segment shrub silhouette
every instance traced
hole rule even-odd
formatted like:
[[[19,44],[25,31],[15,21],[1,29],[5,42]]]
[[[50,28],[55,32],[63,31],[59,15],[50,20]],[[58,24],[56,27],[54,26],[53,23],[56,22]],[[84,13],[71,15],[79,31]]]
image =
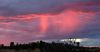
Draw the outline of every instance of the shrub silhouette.
[[[78,42],[73,42],[74,44],[63,43],[59,43],[51,42],[53,43],[48,43],[41,41],[37,42],[33,42],[26,44],[17,44],[19,43],[16,44],[13,42],[10,43],[10,46],[6,46],[2,45],[4,44],[0,45],[0,49],[10,49],[21,50],[25,49],[23,50],[31,50],[40,49],[41,52],[96,52],[94,51],[98,52],[99,52],[99,51],[92,48],[84,47],[80,46],[80,43]],[[96,49],[97,49],[97,48],[96,47]]]

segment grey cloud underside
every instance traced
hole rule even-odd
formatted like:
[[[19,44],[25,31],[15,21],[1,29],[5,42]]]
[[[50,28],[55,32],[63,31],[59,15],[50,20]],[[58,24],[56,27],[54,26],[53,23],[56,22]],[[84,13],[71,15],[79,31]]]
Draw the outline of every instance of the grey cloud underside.
[[[74,5],[70,6],[72,3],[73,3],[88,2],[100,2],[99,0],[94,0],[96,1],[92,0],[80,0],[82,1],[78,0],[77,1],[73,0],[0,0],[0,15],[3,16],[13,16],[18,15],[33,14],[42,14],[47,13],[56,14],[61,12],[66,9],[67,10],[75,8],[73,9],[77,10],[78,9],[80,11],[86,11],[84,12],[90,11],[99,12],[100,10],[99,11],[100,7],[99,8],[100,5],[99,4],[95,5],[85,6],[85,3],[84,4],[79,6],[79,8],[77,5],[73,6]]]

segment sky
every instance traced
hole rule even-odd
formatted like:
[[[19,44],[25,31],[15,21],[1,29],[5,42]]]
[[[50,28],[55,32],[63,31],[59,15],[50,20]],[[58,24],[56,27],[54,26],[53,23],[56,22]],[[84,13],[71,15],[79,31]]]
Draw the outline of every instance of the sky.
[[[88,43],[90,42],[92,43],[88,44],[89,46],[96,46],[100,45],[100,41],[96,41],[98,40],[100,40],[100,0],[0,0],[0,43],[3,44],[8,45],[10,41],[11,43],[12,41],[16,42],[20,42],[20,43],[24,42],[28,42],[38,40],[44,40],[57,39],[74,38],[81,38],[94,39],[95,41],[93,41],[93,42],[87,40]],[[86,45],[87,45],[87,44],[83,44]],[[96,44],[97,43],[99,44]]]

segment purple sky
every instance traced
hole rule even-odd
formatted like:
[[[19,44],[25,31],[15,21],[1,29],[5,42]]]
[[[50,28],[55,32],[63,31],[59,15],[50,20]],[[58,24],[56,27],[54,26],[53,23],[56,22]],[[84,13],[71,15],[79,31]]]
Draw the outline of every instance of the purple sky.
[[[19,42],[27,42],[37,40],[42,40],[59,39],[63,39],[71,37],[80,38],[87,38],[99,40],[100,38],[100,0],[0,0],[0,43],[7,44],[12,41]],[[96,41],[91,45],[95,45]]]

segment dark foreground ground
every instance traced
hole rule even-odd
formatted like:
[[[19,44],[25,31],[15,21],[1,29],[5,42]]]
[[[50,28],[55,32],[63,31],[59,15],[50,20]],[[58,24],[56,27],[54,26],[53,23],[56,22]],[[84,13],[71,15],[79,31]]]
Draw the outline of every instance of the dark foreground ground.
[[[66,44],[61,43],[57,43],[51,42],[53,43],[48,43],[40,41],[41,42],[36,42],[35,44],[35,42],[27,44],[17,44],[15,45],[13,41],[10,45],[11,46],[3,46],[3,44],[0,48],[0,52],[100,52],[100,48],[98,47],[83,47],[78,44],[80,43],[74,42],[74,44],[70,43],[71,44],[66,43]]]
[[[93,49],[73,49],[67,50],[69,49],[64,50],[58,49],[60,50],[56,49],[52,50],[54,49],[46,50],[41,51],[40,49],[33,49],[35,50],[29,49],[22,49],[18,50],[12,49],[0,49],[0,52],[100,52],[100,49],[96,49],[92,48]]]
[[[10,49],[0,49],[0,52],[40,52],[40,50],[38,49],[33,50],[25,49],[20,50]]]

